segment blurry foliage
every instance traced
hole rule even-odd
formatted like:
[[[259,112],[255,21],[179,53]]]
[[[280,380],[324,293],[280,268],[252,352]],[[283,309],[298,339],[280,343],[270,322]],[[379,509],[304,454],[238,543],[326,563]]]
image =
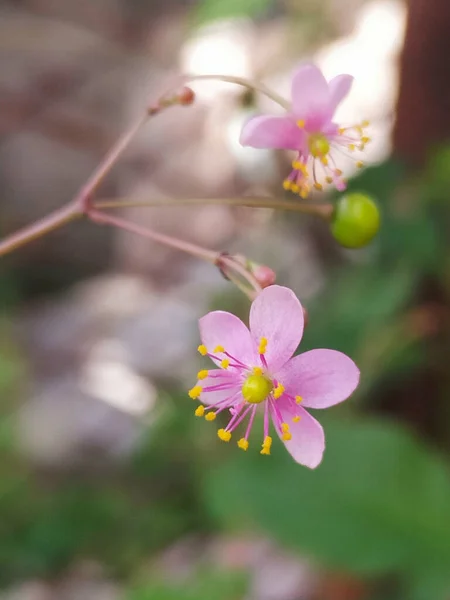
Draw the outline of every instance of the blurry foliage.
[[[299,468],[278,443],[270,460],[262,460],[258,452],[248,452],[245,456],[237,450],[230,450],[229,459],[204,479],[205,503],[225,528],[255,527],[268,532],[281,542],[306,553],[327,566],[362,575],[376,575],[397,572],[408,578],[412,573],[418,581],[424,581],[431,575],[440,575],[443,581],[450,563],[450,526],[449,513],[450,483],[445,464],[399,426],[382,421],[351,419],[346,422],[328,419],[324,421],[327,438],[327,451],[321,467],[315,471]]]
[[[248,586],[245,577],[240,573],[233,573],[211,572],[207,569],[186,580],[175,582],[151,582],[135,588],[127,594],[124,600],[239,600],[244,598]]]
[[[258,16],[273,4],[273,0],[201,0],[196,8],[195,17],[198,22],[203,22],[224,19],[232,17],[237,17],[250,16],[254,17]]]

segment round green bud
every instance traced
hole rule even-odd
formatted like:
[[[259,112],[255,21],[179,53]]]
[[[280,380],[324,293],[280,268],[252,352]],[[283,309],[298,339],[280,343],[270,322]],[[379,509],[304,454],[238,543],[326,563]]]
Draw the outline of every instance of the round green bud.
[[[360,248],[368,244],[374,237],[378,231],[380,226],[380,214],[376,204],[368,195],[361,193],[350,193],[340,197],[337,202],[331,221],[331,232],[335,239],[343,246],[347,248]]]
[[[272,390],[273,386],[272,382],[263,375],[258,375],[254,374],[247,377],[242,387],[242,395],[247,402],[257,404],[265,400]]]

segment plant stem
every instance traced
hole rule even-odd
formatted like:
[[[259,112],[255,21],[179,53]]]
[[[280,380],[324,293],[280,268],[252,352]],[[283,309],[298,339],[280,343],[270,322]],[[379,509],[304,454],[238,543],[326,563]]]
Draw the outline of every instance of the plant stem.
[[[77,202],[72,202],[63,207],[56,210],[45,217],[28,226],[27,226],[8,236],[0,242],[0,256],[3,256],[32,241],[82,216],[82,212]]]
[[[290,111],[290,103],[281,96],[271,90],[262,83],[239,77],[223,75],[187,75],[183,77],[183,82],[189,82],[199,80],[217,80],[242,86],[252,90],[256,90],[265,95],[285,109]]]
[[[76,196],[75,201],[81,205],[84,213],[89,210],[91,203],[91,198],[94,192],[117,161],[120,156],[147,121],[150,118],[151,112],[147,110],[144,115],[139,118],[118,140],[108,152],[102,161],[92,174]]]
[[[220,254],[189,242],[183,241],[168,235],[157,232],[129,221],[100,211],[94,208],[89,211],[89,218],[96,223],[114,226],[120,229],[137,234],[162,244],[187,253],[191,255],[211,263],[215,265]]]
[[[178,205],[182,206],[205,205],[222,205],[272,209],[289,211],[318,216],[326,220],[330,220],[334,209],[331,204],[321,204],[298,202],[281,200],[264,197],[241,197],[237,198],[201,198],[179,199],[168,199],[157,201],[151,201],[127,199],[109,200],[102,200],[95,203],[95,208],[100,209],[113,209],[143,207],[152,207]]]

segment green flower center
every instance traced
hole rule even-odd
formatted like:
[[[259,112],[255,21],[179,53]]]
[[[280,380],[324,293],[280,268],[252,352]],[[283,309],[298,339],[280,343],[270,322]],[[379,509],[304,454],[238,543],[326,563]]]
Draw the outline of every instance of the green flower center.
[[[257,404],[263,402],[271,392],[273,389],[273,385],[271,381],[263,375],[258,374],[254,374],[247,377],[242,387],[242,394],[244,398],[248,403]]]
[[[313,157],[318,158],[326,156],[329,152],[330,148],[330,144],[326,136],[322,134],[318,133],[309,136],[308,143],[309,151]]]

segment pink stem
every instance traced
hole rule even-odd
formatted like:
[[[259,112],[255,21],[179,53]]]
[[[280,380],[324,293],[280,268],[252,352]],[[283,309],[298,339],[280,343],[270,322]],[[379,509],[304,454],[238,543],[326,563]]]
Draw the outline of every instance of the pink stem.
[[[56,210],[32,224],[23,228],[0,241],[0,256],[5,255],[26,244],[52,231],[73,220],[82,216],[79,205],[73,201],[65,206]]]
[[[101,224],[110,225],[126,231],[132,232],[162,244],[187,253],[199,258],[215,264],[219,255],[218,253],[189,242],[183,241],[173,237],[152,230],[115,216],[92,209],[88,213],[89,218],[95,222]]]

